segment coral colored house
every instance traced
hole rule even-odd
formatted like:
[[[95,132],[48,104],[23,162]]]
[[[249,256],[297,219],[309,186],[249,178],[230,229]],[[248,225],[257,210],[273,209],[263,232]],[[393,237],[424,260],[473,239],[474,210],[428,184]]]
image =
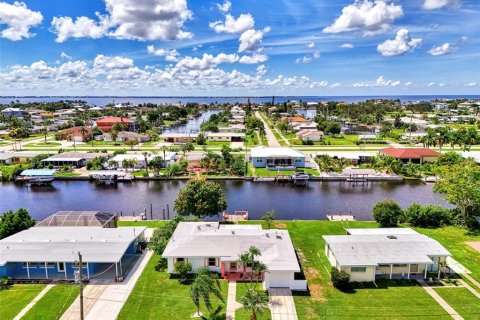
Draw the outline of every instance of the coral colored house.
[[[123,130],[121,131],[136,131],[138,127],[138,125],[136,121],[132,119],[124,117],[106,117],[96,120],[96,124],[98,128],[104,132],[106,132],[111,131],[115,124],[118,123],[122,126]]]

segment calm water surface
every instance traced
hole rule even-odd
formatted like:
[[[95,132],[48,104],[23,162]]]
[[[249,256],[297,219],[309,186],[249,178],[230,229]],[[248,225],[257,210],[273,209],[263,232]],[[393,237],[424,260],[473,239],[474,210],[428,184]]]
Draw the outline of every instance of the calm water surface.
[[[294,187],[289,184],[257,183],[242,181],[218,181],[227,194],[228,212],[236,210],[248,210],[252,219],[258,218],[269,210],[275,209],[278,219],[310,219],[317,220],[326,219],[326,214],[351,213],[361,220],[371,219],[371,211],[376,202],[383,199],[394,199],[404,208],[414,202],[429,204],[447,205],[440,194],[434,193],[432,189],[433,185],[425,185],[419,182],[376,182],[367,186],[352,186],[345,182],[310,182],[308,187]],[[0,212],[26,207],[36,219],[42,219],[56,211],[65,210],[98,210],[129,215],[141,213],[152,205],[154,218],[162,218],[162,211],[169,203],[171,216],[173,213],[173,203],[185,181],[138,181],[111,186],[99,185],[86,181],[54,181],[51,187],[30,187],[13,183],[0,183]]]

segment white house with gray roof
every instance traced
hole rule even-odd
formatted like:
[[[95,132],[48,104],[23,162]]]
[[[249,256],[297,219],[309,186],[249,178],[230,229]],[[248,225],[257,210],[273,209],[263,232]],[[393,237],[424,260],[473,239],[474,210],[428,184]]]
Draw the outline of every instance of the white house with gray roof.
[[[217,222],[183,222],[179,224],[162,255],[168,262],[168,273],[174,273],[174,266],[176,262],[185,261],[191,263],[194,271],[201,267],[208,267],[211,271],[218,272],[225,279],[242,281],[244,273],[248,273],[252,270],[237,263],[238,257],[252,246],[257,247],[262,253],[257,259],[267,265],[268,271],[260,277],[265,290],[274,287],[285,287],[294,290],[306,290],[306,280],[299,280],[300,268],[288,231],[284,230],[263,230],[261,225],[221,225]]]
[[[347,229],[347,235],[324,235],[325,245],[325,253],[331,265],[350,274],[350,281],[366,282],[373,281],[377,278],[402,278],[409,279],[414,277],[427,278],[427,273],[440,272],[440,265],[451,254],[437,241],[408,228],[375,228],[371,229]]]

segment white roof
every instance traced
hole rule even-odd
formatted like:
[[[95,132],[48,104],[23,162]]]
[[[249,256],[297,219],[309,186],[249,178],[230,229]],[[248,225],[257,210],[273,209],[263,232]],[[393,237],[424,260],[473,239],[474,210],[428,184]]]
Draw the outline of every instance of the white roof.
[[[402,234],[418,234],[417,232],[410,228],[352,228],[350,229],[346,229],[347,233],[351,235],[381,235]]]
[[[362,157],[371,157],[375,156],[375,152],[363,152],[351,151],[353,152],[347,151],[323,151],[315,153],[317,156],[324,155],[326,155],[333,158],[340,158],[338,159],[344,158],[350,160],[359,160],[361,156]]]
[[[340,266],[375,266],[383,264],[433,264],[431,256],[450,256],[451,254],[441,245],[437,241],[418,233],[411,229],[407,230],[394,229],[381,229],[377,231],[370,229],[363,231],[360,229],[348,229],[347,232],[352,232],[355,234],[338,236],[323,236]]]
[[[5,160],[10,159],[15,157],[18,158],[32,158],[43,153],[38,152],[0,152],[0,160]]]
[[[4,239],[0,240],[0,265],[10,262],[73,262],[78,257],[75,253],[81,251],[84,262],[111,263],[118,262],[124,254],[129,246],[146,228],[139,227],[102,228],[94,227],[35,227],[22,231]]]
[[[162,255],[164,257],[219,257],[221,261],[236,261],[241,253],[245,252],[252,246],[258,247],[262,254],[257,259],[266,264],[269,270],[276,271],[293,271],[298,272],[300,269],[296,256],[288,231],[271,229],[267,230],[256,228],[233,225],[226,227],[219,227],[219,222],[182,222],[178,226],[168,244]]]
[[[143,154],[132,154],[126,153],[128,154],[119,154],[112,158],[111,160],[116,161],[116,162],[121,164],[124,160],[131,160],[135,159],[139,162],[141,162],[145,161],[145,158]],[[176,155],[176,152],[165,152],[165,159],[163,160],[169,161],[174,159]],[[147,156],[147,161],[149,161],[156,157],[159,157],[163,159],[163,152],[159,152],[158,154],[154,154],[150,153]]]
[[[198,133],[164,133],[160,135],[160,137],[165,138],[178,138],[187,137],[194,138],[198,137]]]
[[[464,158],[473,158],[475,162],[480,163],[480,151],[468,151],[463,152],[456,152],[459,154]],[[1,157],[1,153],[0,155]]]
[[[270,147],[260,146],[251,149],[251,157],[291,157],[304,158],[305,156],[304,154],[296,150],[286,147]]]
[[[229,137],[245,137],[245,133],[226,132],[225,132],[208,132],[205,134],[209,137],[224,137],[228,136]]]

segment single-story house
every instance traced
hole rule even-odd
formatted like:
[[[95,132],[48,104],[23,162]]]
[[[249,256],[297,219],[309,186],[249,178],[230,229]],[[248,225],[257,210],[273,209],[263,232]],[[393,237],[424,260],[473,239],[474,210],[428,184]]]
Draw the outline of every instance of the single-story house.
[[[298,116],[286,116],[288,117],[283,117],[282,116],[281,121],[286,121],[288,123],[293,124],[291,125],[298,123],[303,123],[310,122],[310,121],[302,117]]]
[[[55,226],[53,227],[33,227],[0,240],[0,277],[8,277],[14,279],[36,279],[75,280],[75,272],[78,268],[78,253],[82,254],[83,268],[83,273],[87,279],[96,276],[110,277],[121,280],[137,256],[139,249],[138,243],[144,239],[145,227],[128,227],[112,228],[90,227],[75,227]]]
[[[325,254],[333,267],[347,272],[350,276],[350,281],[367,282],[374,281],[378,278],[404,278],[409,279],[415,277],[426,278],[428,273],[440,272],[441,264],[451,254],[438,242],[409,228],[373,228],[371,229],[347,229],[347,235],[324,235],[325,245]]]
[[[78,142],[83,142],[87,141],[89,137],[91,137],[92,133],[92,129],[88,127],[84,127],[84,128],[77,126],[78,127],[74,127],[63,130],[59,133],[62,140],[68,140]]]
[[[299,151],[286,147],[270,147],[260,146],[251,149],[251,156],[250,154],[252,165],[256,168],[266,168],[272,170],[290,170],[301,167],[301,168],[305,167],[305,155]]]
[[[123,132],[119,132],[116,138],[116,142],[136,141],[140,143],[144,142],[148,142],[150,140],[150,136],[147,134],[135,133],[137,132],[121,131]],[[109,142],[113,141],[112,137],[110,133],[106,132],[101,136],[103,140]]]
[[[241,115],[234,115],[230,120],[229,118],[229,123],[238,124],[244,123],[245,119],[245,117]]]
[[[175,143],[189,143],[193,142],[197,139],[198,135],[198,133],[164,133],[159,136],[166,142]]]
[[[121,124],[119,125],[124,129],[122,130],[131,131],[135,131],[138,129],[138,125],[137,121],[129,118],[123,117],[106,117],[95,120],[96,125],[101,131],[106,132],[111,131],[113,127],[117,124]]]
[[[206,153],[204,152],[188,152],[185,157],[185,158],[188,162],[188,167],[186,168],[190,171],[202,171],[201,160],[204,156],[205,158]]]
[[[414,163],[433,162],[440,156],[440,153],[430,149],[426,148],[387,148],[379,150],[379,154],[388,155],[400,160],[405,163],[410,162]]]
[[[235,142],[244,141],[245,137],[245,133],[227,132],[208,132],[207,134],[206,132],[207,140],[210,142]]]
[[[323,139],[324,133],[325,132],[314,129],[305,129],[297,132],[296,135],[297,139],[304,140],[316,141],[320,141]]]
[[[219,127],[219,132],[235,132],[239,133],[247,131],[246,130],[245,125],[241,124],[232,124],[226,127]]]
[[[2,110],[1,113],[3,115],[6,117],[22,117],[27,113],[26,111],[19,108],[13,108],[9,107]]]
[[[0,152],[0,164],[8,165],[12,164],[23,163],[27,162],[33,158],[41,154],[43,154],[39,152]]]
[[[52,165],[55,167],[61,167],[65,165],[71,166],[79,168],[85,166],[92,160],[98,157],[103,157],[106,161],[109,157],[109,154],[105,153],[95,153],[67,152],[57,154],[43,160],[41,161],[45,166]]]
[[[32,134],[37,134],[44,133],[45,129],[45,125],[35,125],[29,128],[29,132]],[[54,124],[51,124],[46,126],[47,130],[47,132],[51,132],[58,131],[58,125]]]
[[[295,122],[290,124],[292,124],[292,129],[295,133],[296,132],[303,130],[317,130],[317,123],[315,122],[301,122],[297,123]]]
[[[458,151],[456,152],[464,158],[464,159],[468,159],[468,158],[472,159],[478,164],[480,164],[480,151],[466,151],[464,152]],[[1,152],[0,155],[1,157]]]
[[[237,106],[235,106],[230,109],[231,114],[234,116],[238,115],[244,117],[246,113],[243,109]]]
[[[118,168],[124,168],[123,163],[126,160],[134,160],[134,165],[133,167],[137,169],[146,167],[145,156],[140,153],[127,153],[125,154],[119,154],[113,157],[110,161],[115,161]],[[165,166],[175,162],[177,158],[177,152],[165,152]],[[164,153],[160,152],[157,154],[149,153],[147,156],[147,162],[150,162],[153,158],[157,157],[164,158]]]
[[[202,267],[208,267],[211,271],[220,273],[222,278],[240,281],[251,271],[250,267],[243,266],[237,262],[239,255],[253,246],[259,249],[262,254],[256,258],[267,266],[268,271],[260,276],[264,289],[283,287],[293,290],[307,290],[306,280],[296,280],[296,274],[301,271],[289,234],[287,230],[263,230],[261,225],[221,225],[217,222],[181,222],[177,227],[162,255],[168,262],[168,273],[174,273],[174,267],[176,262],[185,261],[191,263],[194,271]]]

